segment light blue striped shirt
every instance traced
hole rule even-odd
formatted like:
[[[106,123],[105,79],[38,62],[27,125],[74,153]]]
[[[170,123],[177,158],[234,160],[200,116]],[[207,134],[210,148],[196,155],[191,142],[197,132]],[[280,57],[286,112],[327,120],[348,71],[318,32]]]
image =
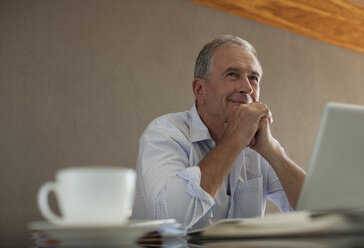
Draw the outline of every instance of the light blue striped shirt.
[[[292,211],[285,193],[277,176],[272,168],[264,158],[250,148],[243,149],[234,164],[229,174],[215,199],[214,199],[200,187],[201,173],[198,163],[216,146],[207,128],[201,120],[195,106],[191,110],[183,112],[164,115],[152,121],[141,136],[137,166],[137,185],[135,202],[132,215],[132,219],[162,219],[171,218],[175,219],[185,227],[193,229],[205,227],[212,221],[227,218],[243,218],[263,216],[267,197],[283,211]],[[231,186],[231,194],[227,195],[228,179]]]

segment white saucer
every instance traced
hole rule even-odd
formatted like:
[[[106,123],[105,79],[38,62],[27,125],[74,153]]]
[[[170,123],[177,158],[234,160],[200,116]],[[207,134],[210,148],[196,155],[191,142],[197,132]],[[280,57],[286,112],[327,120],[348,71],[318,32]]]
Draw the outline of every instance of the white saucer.
[[[138,239],[148,233],[156,231],[163,233],[170,228],[170,235],[182,236],[183,234],[178,223],[172,219],[168,219],[166,220],[146,221],[130,222],[123,225],[98,225],[90,226],[80,225],[75,223],[61,226],[50,223],[46,221],[36,221],[28,224],[28,229],[31,231],[36,244],[43,247],[52,246],[57,245],[55,246],[98,245],[134,245]]]

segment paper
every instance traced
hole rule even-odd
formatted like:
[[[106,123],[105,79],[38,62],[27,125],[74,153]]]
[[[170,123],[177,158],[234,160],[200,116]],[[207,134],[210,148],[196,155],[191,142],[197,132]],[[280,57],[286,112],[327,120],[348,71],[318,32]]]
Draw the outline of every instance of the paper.
[[[361,211],[356,213],[350,212],[336,211],[315,213],[304,211],[298,211],[282,214],[272,214],[262,218],[238,219],[228,219],[219,221],[203,230],[198,233],[189,233],[196,239],[223,239],[246,238],[269,238],[290,237],[311,236],[356,233],[360,233],[364,234],[364,212]]]

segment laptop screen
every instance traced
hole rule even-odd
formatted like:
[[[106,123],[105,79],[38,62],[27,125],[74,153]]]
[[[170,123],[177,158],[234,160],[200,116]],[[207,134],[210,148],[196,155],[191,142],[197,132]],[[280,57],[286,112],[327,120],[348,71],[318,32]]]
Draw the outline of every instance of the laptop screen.
[[[364,207],[364,106],[335,103],[328,103],[324,109],[310,162],[298,204],[297,210],[330,210],[346,208],[353,208]]]

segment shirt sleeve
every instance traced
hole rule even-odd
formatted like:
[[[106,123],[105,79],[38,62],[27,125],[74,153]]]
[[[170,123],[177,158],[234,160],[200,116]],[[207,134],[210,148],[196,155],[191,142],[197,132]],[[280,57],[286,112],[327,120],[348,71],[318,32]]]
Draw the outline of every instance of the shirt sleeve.
[[[170,126],[149,126],[140,139],[139,152],[137,170],[137,176],[142,178],[138,181],[143,183],[141,189],[148,213],[146,215],[153,219],[164,219],[171,218],[175,219],[188,229],[212,209],[215,203],[212,197],[200,187],[201,173],[199,166],[193,166],[189,167],[189,159],[191,152],[192,146],[184,134],[172,125]]]
[[[268,173],[268,188],[267,195],[268,199],[272,201],[280,210],[282,212],[286,212],[295,210],[290,206],[290,205],[286,194],[282,186],[278,177],[271,166],[269,166]]]

